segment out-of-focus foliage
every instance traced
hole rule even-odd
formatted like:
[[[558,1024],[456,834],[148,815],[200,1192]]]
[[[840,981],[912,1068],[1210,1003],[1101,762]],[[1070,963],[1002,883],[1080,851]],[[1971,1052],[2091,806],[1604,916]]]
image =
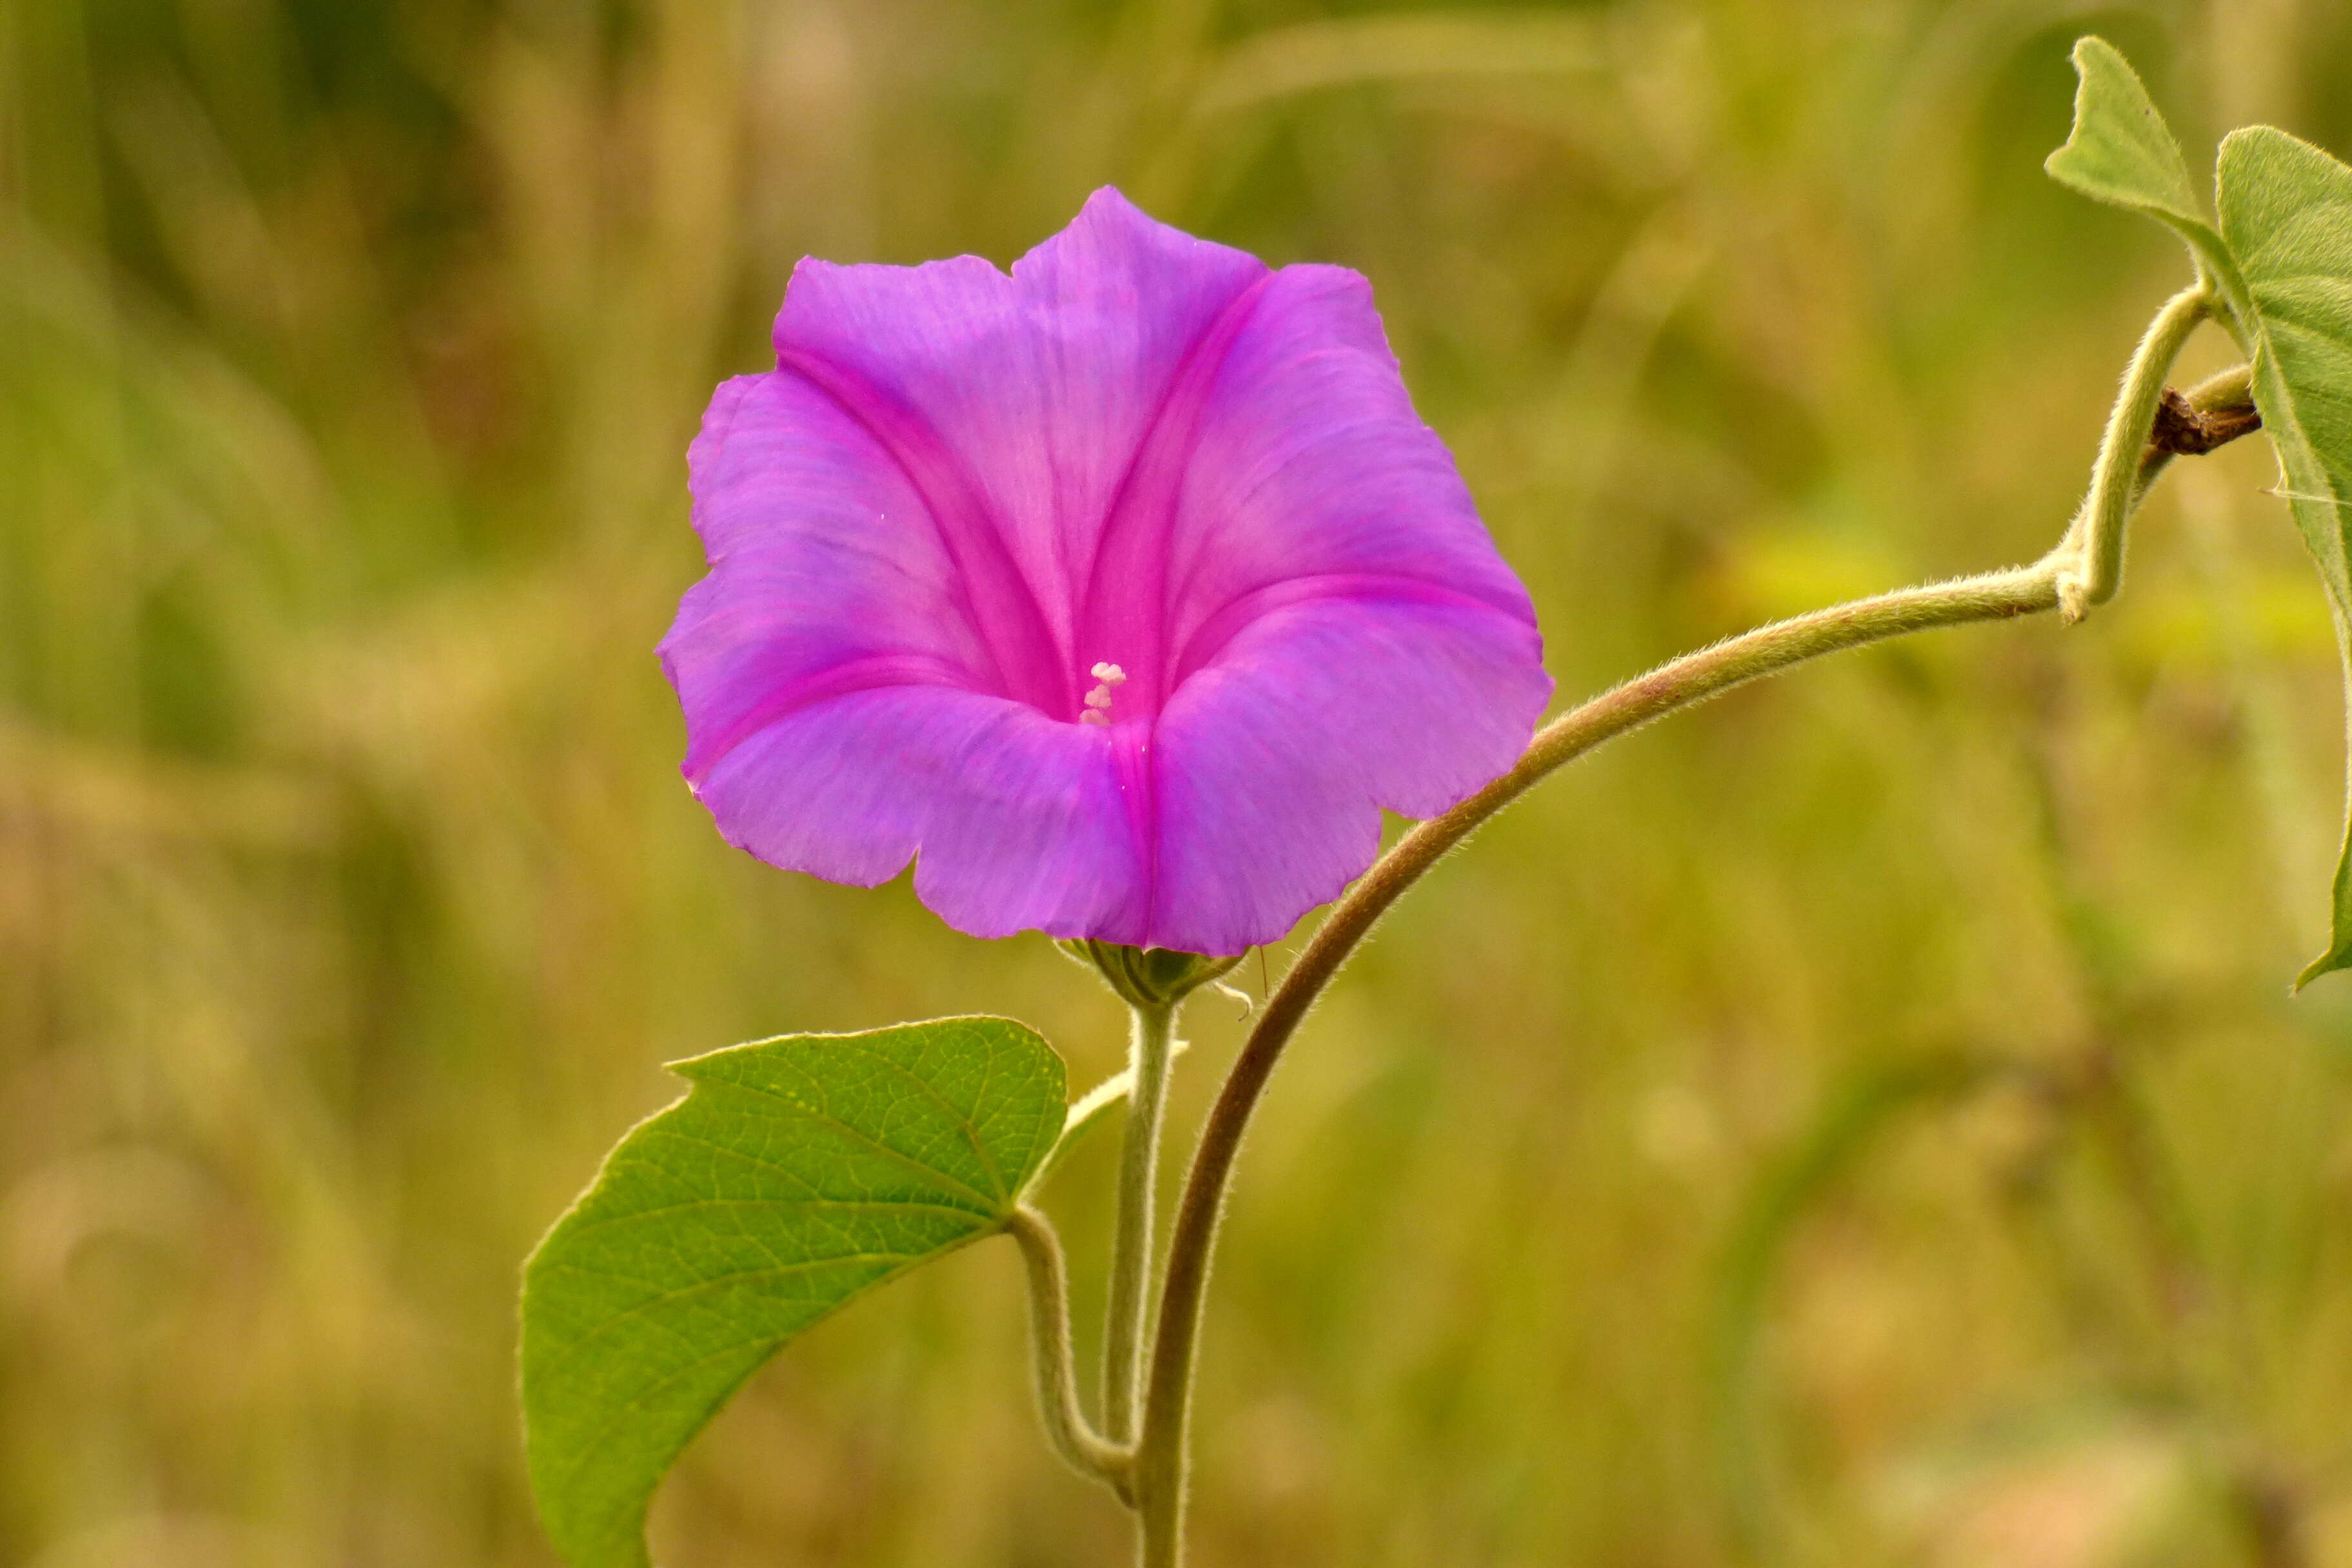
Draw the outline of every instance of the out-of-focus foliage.
[[[1028,1019],[1096,1079],[1120,1054],[1117,1005],[1040,941],[970,942],[913,904],[772,873],[724,847],[676,777],[679,721],[648,651],[699,562],[685,521],[682,452],[713,381],[755,364],[792,260],[1017,255],[1109,180],[1168,219],[1270,258],[1341,260],[1370,274],[1409,380],[1537,598],[1563,693],[1585,693],[1698,640],[1843,595],[2036,554],[2071,512],[2130,342],[2185,266],[2166,237],[2043,177],[2068,123],[2073,37],[2095,30],[2131,56],[2199,168],[2221,128],[2258,120],[2352,148],[2352,12],[2315,0],[2086,6],[2053,0],[1660,0],[1510,10],[1250,0],[12,0],[0,20],[0,1561],[47,1567],[551,1563],[524,1499],[512,1364],[518,1265],[623,1128],[673,1096],[656,1063],[748,1037],[986,1010]],[[2333,636],[2259,441],[2176,465],[2142,518],[2124,595],[2084,625],[1977,628],[1815,668],[1641,735],[1545,787],[1420,889],[1309,1023],[1251,1142],[1210,1307],[1196,1508],[1202,1564],[2352,1563],[2342,1414],[2352,1395],[2352,1004],[2334,978],[2288,1002],[2336,822]],[[654,1510],[667,1564],[1078,1564],[1118,1559],[1117,1507],[1048,1457],[1026,1404],[1018,1259],[992,1242],[883,1291],[797,1342],[693,1447]],[[1096,1140],[1046,1189],[1085,1266],[1106,1223],[1110,1141]],[[1195,1113],[1240,1025],[1201,997],[1176,1112]]]

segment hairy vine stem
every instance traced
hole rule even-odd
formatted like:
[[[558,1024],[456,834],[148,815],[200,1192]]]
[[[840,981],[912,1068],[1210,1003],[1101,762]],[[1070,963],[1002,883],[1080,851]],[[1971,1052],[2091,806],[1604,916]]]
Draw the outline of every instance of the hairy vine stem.
[[[2092,607],[2111,599],[2120,584],[2128,517],[2145,492],[2139,473],[2149,465],[2151,442],[2168,371],[2191,331],[2210,314],[2214,296],[2211,285],[2202,279],[2168,300],[2151,322],[2129,364],[2105,425],[2088,493],[2060,550],[2072,547],[2074,558],[2063,568],[2058,580],[2059,607],[2069,625],[2081,620]]]
[[[1178,1001],[1139,1001],[1131,1004],[1130,1089],[1119,1179],[1118,1213],[1106,1320],[1103,1421],[1106,1435],[1114,1443],[1131,1444],[1137,1439],[1142,1351],[1146,1339],[1154,1254],[1154,1210],[1159,1173],[1159,1153]]]
[[[1173,1226],[1129,1483],[1139,1519],[1143,1568],[1181,1568],[1192,1375],[1212,1252],[1225,1192],[1250,1118],[1283,1051],[1319,994],[1388,907],[1469,834],[1550,773],[1607,741],[1740,685],[1822,655],[1927,629],[2063,610],[2071,623],[2113,595],[2121,576],[2124,523],[2154,479],[2182,444],[2152,441],[2168,371],[2189,332],[2210,310],[2210,294],[2201,282],[2166,302],[2135,352],[2103,438],[2089,495],[2058,545],[2035,563],[1876,595],[1773,624],[1682,657],[1599,696],[1542,727],[1513,769],[1444,816],[1416,825],[1340,899],[1265,1004],[1205,1121]],[[2251,428],[2244,375],[2229,372],[2179,400],[2195,416],[2240,408],[2235,435]]]
[[[1032,1362],[1038,1405],[1051,1443],[1057,1454],[1078,1471],[1107,1483],[1127,1499],[1132,1450],[1104,1439],[1088,1423],[1078,1393],[1071,1338],[1066,1260],[1057,1232],[1043,1213],[1025,1203],[1014,1206],[1004,1226],[1019,1245],[1027,1268],[1032,1320]]]

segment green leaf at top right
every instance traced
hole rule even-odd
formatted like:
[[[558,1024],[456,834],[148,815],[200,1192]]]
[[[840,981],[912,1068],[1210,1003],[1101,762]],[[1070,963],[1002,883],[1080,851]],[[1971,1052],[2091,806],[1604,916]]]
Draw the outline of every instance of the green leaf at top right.
[[[2217,190],[2221,234],[2249,295],[2241,325],[2252,355],[2254,401],[2279,458],[2286,498],[2326,585],[2347,663],[2347,691],[2352,688],[2352,169],[2317,148],[2275,129],[2259,127],[2234,132],[2221,143]],[[2332,930],[2327,949],[2303,972],[2297,985],[2352,963],[2352,824],[2333,884]]]
[[[2208,220],[2178,143],[2133,68],[2113,46],[2092,35],[2076,42],[2072,56],[2078,76],[2074,121],[2067,142],[2049,155],[2044,166],[2053,178],[2092,199],[2142,214],[2168,226],[2187,244],[2201,272],[2214,279],[2229,310],[2240,309],[2242,286],[2227,247]]]

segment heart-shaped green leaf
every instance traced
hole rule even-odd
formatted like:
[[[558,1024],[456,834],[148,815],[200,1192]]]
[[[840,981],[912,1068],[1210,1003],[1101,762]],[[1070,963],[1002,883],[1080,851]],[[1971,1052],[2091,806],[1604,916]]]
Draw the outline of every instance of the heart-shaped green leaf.
[[[2063,184],[2096,200],[2138,212],[2168,226],[2187,243],[2201,269],[2218,281],[2231,310],[2242,309],[2244,290],[2231,254],[2207,217],[2178,144],[2133,68],[2119,52],[2096,36],[2078,39],[2072,55],[2079,78],[2070,139],[2045,160],[2046,172]]]
[[[785,1342],[849,1300],[922,1263],[998,1230],[1065,1124],[1064,1065],[1034,1032],[1011,1020],[971,1016],[847,1035],[789,1037],[745,1045],[674,1065],[692,1086],[687,1098],[638,1126],[614,1150],[592,1187],[552,1229],[528,1263],[522,1303],[521,1381],[531,1482],[550,1537],[572,1568],[644,1568],[643,1519],[656,1484],[685,1446],[735,1391]]]
[[[2324,152],[2275,129],[2260,127],[2234,132],[2221,144],[2218,182],[2221,232],[2244,278],[2249,302],[2243,323],[2252,353],[2254,400],[2280,461],[2288,504],[2326,584],[2342,647],[2352,617],[2352,170]],[[2352,963],[2352,828],[2334,881],[2332,932],[2328,949],[2305,970],[2297,985]],[[2352,658],[2347,658],[2347,689],[2352,689]]]

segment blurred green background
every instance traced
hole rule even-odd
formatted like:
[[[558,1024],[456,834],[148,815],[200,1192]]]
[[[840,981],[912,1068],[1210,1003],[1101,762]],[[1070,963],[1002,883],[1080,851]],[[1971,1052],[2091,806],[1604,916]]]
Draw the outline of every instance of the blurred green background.
[[[1017,256],[1112,181],[1163,218],[1271,258],[1339,260],[1371,276],[1408,379],[1538,601],[1564,700],[1756,620],[1905,581],[2028,559],[2062,528],[2129,343],[2185,264],[2158,230],[2065,195],[2039,172],[2068,123],[2071,38],[2097,29],[2137,60],[2200,167],[2220,128],[2262,119],[2352,149],[2352,10],[2330,0],[2073,5],[2053,0],[1664,0],[1504,10],[1232,0],[9,0],[0,3],[0,1562],[58,1568],[549,1564],[523,1494],[510,1367],[518,1261],[625,1127],[677,1092],[657,1063],[750,1037],[989,1009],[1035,1022],[1089,1082],[1118,1061],[1117,1005],[1041,941],[970,942],[913,902],[772,872],[726,848],[676,775],[682,726],[649,651],[701,563],[685,518],[683,449],[716,379],[754,367],[793,260]],[[1201,1564],[2352,1564],[2352,980],[2285,993],[2320,938],[2343,744],[2331,632],[2258,441],[2175,468],[2141,520],[2126,592],[2085,625],[1975,628],[1813,668],[1648,731],[1563,775],[1444,866],[1347,973],[1281,1071],[1245,1161],[1212,1300],[1198,1433]],[[688,1455],[655,1515],[665,1563],[1054,1567],[1123,1561],[1116,1505],[1047,1458],[1026,1405],[1017,1261],[995,1242],[861,1302],[778,1361]],[[1107,1144],[1055,1179],[1090,1313],[1107,1214]],[[1195,1005],[1178,1111],[1194,1115],[1244,1024],[1219,998]]]

